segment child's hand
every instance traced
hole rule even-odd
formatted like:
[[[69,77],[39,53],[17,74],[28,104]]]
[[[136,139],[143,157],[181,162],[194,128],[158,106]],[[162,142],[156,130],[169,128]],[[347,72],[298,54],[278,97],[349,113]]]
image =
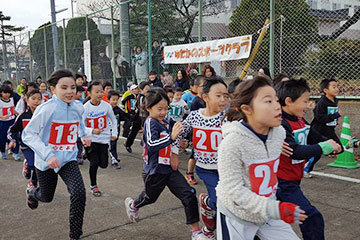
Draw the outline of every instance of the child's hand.
[[[12,149],[14,149],[16,146],[16,142],[15,141],[11,141],[9,144],[9,148]]]
[[[341,146],[332,139],[330,139],[326,142],[329,142],[332,146],[334,150],[333,153],[337,153],[341,152]]]
[[[82,143],[84,146],[85,147],[90,147],[91,145],[91,138],[89,138],[83,137],[85,138],[81,138]]]
[[[182,131],[183,129],[182,123],[180,122],[176,122],[173,127],[172,129],[171,138],[174,142],[176,139]]]
[[[293,149],[288,146],[290,145],[286,142],[284,142],[282,146],[282,152],[281,154],[286,156],[289,157],[293,154]]]
[[[61,166],[60,162],[57,158],[56,156],[52,156],[47,162],[48,166],[52,169],[59,168]]]
[[[111,136],[111,141],[113,141],[117,140],[117,137],[115,136]]]
[[[189,108],[186,104],[184,107],[185,110],[188,110]]]
[[[282,202],[279,204],[280,212],[280,219],[287,223],[292,223],[301,224],[306,220],[307,216],[303,210],[298,206],[292,203],[286,202]]]
[[[179,162],[178,155],[173,153],[171,154],[170,163],[172,170],[176,171],[178,170]]]
[[[104,130],[100,129],[95,128],[95,129],[92,130],[92,134],[98,135],[102,133],[101,132]]]
[[[343,116],[343,112],[340,110],[338,110],[339,115],[342,117]]]
[[[314,109],[316,105],[315,102],[311,101],[308,103],[308,108],[309,110],[313,110]]]
[[[184,139],[180,141],[179,140],[179,145],[182,149],[186,149],[186,148],[188,145],[188,140]]]

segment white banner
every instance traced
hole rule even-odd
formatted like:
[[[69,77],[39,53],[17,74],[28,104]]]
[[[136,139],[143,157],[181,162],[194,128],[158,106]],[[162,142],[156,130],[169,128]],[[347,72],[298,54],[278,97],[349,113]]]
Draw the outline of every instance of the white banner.
[[[223,39],[186,44],[169,46],[165,46],[164,51],[164,58],[165,64],[177,64],[196,63],[216,61],[236,60],[239,59],[248,58],[251,51],[251,47],[252,35],[247,35],[231,38]]]
[[[91,55],[90,40],[85,40],[84,42],[83,40],[84,56],[84,70],[85,74],[87,77],[87,81],[90,82],[91,82],[92,79],[91,74]]]

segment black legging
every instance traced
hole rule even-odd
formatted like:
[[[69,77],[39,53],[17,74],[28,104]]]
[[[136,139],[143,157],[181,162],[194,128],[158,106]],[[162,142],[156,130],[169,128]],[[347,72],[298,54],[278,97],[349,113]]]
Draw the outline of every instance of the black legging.
[[[131,121],[132,121],[132,127],[129,136],[127,138],[125,145],[127,147],[131,147],[133,144],[136,137],[138,133],[141,128],[141,119],[140,117],[136,115]]]
[[[58,173],[55,173],[53,169],[42,171],[36,169],[37,174],[39,183],[39,187],[35,188],[29,193],[32,197],[41,202],[51,202],[53,199],[57,184],[58,176],[59,174],[67,187],[67,189],[70,194],[70,212],[69,216],[70,228],[69,237],[77,239],[82,235],[83,220],[86,202],[86,196],[84,184],[78,165],[76,161],[71,161],[63,166]]]

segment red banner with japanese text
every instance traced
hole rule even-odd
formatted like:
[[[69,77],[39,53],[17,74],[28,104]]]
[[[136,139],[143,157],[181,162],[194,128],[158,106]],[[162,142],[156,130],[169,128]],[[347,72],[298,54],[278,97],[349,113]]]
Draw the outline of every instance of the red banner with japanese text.
[[[195,63],[217,61],[235,60],[240,59],[248,58],[251,51],[251,47],[252,35],[245,35],[247,36],[242,36],[217,40],[200,42],[188,44],[165,46],[164,51],[164,58],[165,64],[176,64]]]

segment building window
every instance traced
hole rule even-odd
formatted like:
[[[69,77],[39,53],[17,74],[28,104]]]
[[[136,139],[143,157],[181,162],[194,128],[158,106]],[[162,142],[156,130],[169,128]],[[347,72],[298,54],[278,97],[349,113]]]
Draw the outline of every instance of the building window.
[[[307,0],[307,2],[311,9],[317,9],[318,7],[317,1],[315,0]]]
[[[339,3],[332,3],[332,10],[337,10],[341,9],[341,4]]]

